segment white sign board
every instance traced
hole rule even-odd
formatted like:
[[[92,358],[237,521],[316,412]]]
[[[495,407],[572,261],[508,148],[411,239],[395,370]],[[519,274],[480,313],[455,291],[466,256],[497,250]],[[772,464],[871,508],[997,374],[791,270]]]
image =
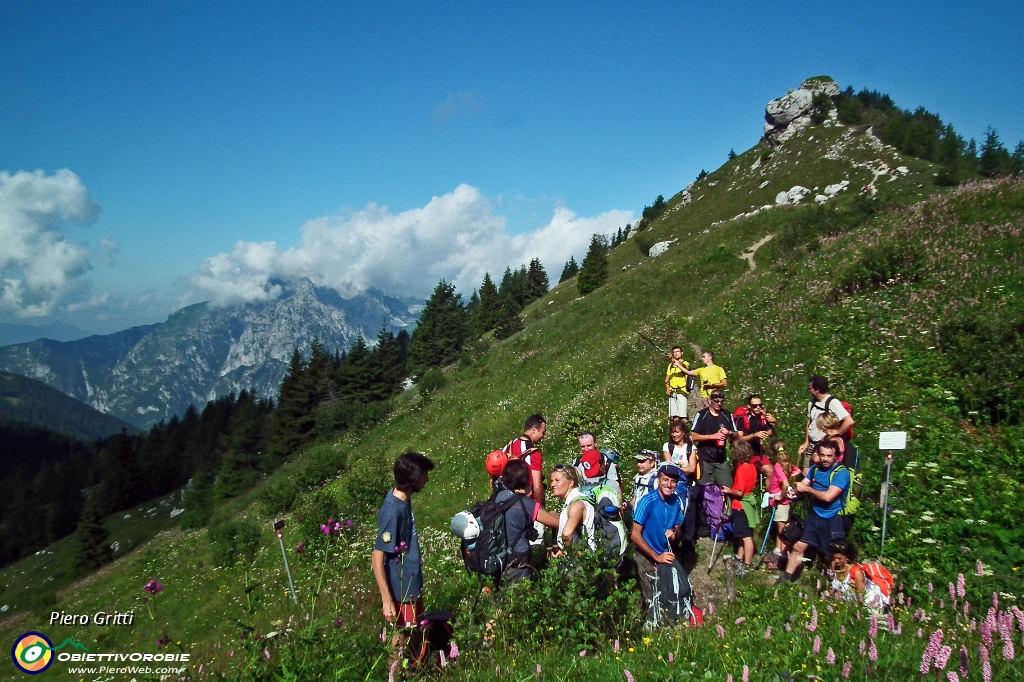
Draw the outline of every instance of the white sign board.
[[[902,450],[906,449],[906,439],[907,433],[902,430],[897,432],[879,432],[879,443],[878,448],[881,450]]]

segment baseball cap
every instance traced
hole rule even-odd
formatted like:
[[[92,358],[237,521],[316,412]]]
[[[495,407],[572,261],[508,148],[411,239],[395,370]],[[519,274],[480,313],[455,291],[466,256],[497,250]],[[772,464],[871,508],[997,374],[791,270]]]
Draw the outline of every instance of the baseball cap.
[[[502,450],[495,450],[488,454],[485,463],[486,470],[490,476],[500,476],[503,472],[508,460],[507,456]]]
[[[655,452],[645,449],[641,449],[635,456],[637,461],[652,460],[657,460],[657,455]]]
[[[601,453],[596,450],[589,450],[581,455],[580,465],[586,478],[591,478],[598,476],[602,457]]]
[[[658,468],[659,473],[662,473],[668,476],[676,479],[680,479],[683,477],[683,473],[680,468],[671,462],[662,462]]]
[[[452,519],[450,524],[451,530],[456,536],[466,540],[470,540],[476,538],[479,534],[479,525],[473,515],[467,511],[462,511],[455,515]]]

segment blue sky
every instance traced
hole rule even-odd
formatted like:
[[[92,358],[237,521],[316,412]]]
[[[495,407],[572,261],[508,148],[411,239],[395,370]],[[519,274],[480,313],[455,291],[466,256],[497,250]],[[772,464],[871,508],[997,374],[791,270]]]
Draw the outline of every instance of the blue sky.
[[[1024,137],[1023,9],[1016,3],[516,3],[7,3],[0,27],[0,170],[17,180],[22,203],[0,212],[62,236],[61,253],[41,255],[35,281],[0,248],[2,277],[31,283],[20,297],[6,291],[0,321],[42,324],[59,318],[98,332],[159,320],[181,304],[207,297],[227,303],[271,295],[266,278],[313,271],[345,294],[376,285],[396,294],[422,295],[443,275],[469,288],[483,270],[500,271],[512,259],[541,255],[555,278],[568,254],[582,255],[589,231],[625,225],[659,194],[671,197],[701,170],[719,167],[731,147],[740,152],[758,142],[765,104],[813,75],[830,74],[841,84],[882,90],[904,107],[924,106],[953,124],[964,136],[980,138],[990,124],[1010,147]],[[51,197],[49,217],[24,218],[33,191]],[[460,259],[446,257],[446,240],[454,233],[472,242]],[[367,247],[384,231],[394,238]],[[56,174],[67,168],[78,180]]]

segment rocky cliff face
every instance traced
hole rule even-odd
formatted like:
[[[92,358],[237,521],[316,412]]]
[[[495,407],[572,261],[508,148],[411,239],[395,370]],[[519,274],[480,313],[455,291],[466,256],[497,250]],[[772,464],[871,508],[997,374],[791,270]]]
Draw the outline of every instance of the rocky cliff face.
[[[334,290],[316,288],[307,279],[277,301],[216,309],[204,303],[182,308],[162,324],[135,328],[112,334],[63,343],[46,339],[0,348],[0,369],[38,379],[102,411],[144,428],[184,411],[191,403],[200,408],[218,396],[247,389],[265,397],[275,397],[294,347],[306,350],[316,337],[330,350],[348,347],[360,333],[370,342],[385,323],[394,331],[414,327],[416,316],[404,302],[374,292],[343,300]]]
[[[833,79],[826,76],[821,76],[805,80],[798,89],[789,91],[785,96],[771,101],[766,107],[764,133],[771,147],[777,147],[811,124],[813,115],[818,112],[827,122],[835,122],[837,113],[831,99],[839,94],[839,87]],[[816,104],[815,95],[823,95]],[[814,111],[820,107],[821,112]]]

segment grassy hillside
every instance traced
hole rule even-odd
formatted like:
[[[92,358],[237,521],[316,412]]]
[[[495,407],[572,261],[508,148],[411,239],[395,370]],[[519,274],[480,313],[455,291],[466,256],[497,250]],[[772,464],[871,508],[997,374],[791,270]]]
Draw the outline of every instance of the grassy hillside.
[[[98,651],[159,650],[193,654],[189,679],[385,679],[387,652],[368,558],[375,531],[374,511],[389,485],[391,461],[408,448],[427,453],[439,466],[415,504],[423,549],[428,606],[456,612],[460,658],[433,676],[439,679],[741,679],[746,665],[751,680],[839,679],[847,662],[850,679],[910,679],[918,674],[923,646],[938,627],[954,652],[968,645],[971,675],[979,676],[981,634],[966,625],[984,614],[995,591],[1004,610],[1024,596],[1019,516],[1024,458],[1021,406],[1012,389],[1022,381],[1024,187],[1018,180],[978,183],[938,195],[931,164],[901,157],[868,134],[841,127],[812,127],[772,154],[760,145],[733,160],[669,202],[668,209],[651,227],[611,251],[612,280],[583,299],[569,280],[525,310],[525,331],[487,348],[474,362],[446,369],[448,384],[427,399],[408,391],[386,422],[368,431],[314,446],[255,490],[220,509],[209,530],[167,532],[59,596],[58,608],[79,613],[136,608],[134,628],[48,627],[42,615],[23,614],[0,625],[6,640],[38,627],[55,639],[76,638]],[[853,408],[869,498],[877,494],[882,466],[876,434],[884,430],[908,430],[909,448],[895,458],[885,559],[903,586],[892,626],[877,633],[859,610],[818,593],[823,579],[812,571],[793,589],[774,590],[760,574],[737,580],[737,600],[710,606],[707,627],[642,633],[632,593],[599,594],[588,571],[557,564],[498,605],[461,568],[446,526],[450,516],[487,494],[483,455],[519,433],[524,416],[539,411],[549,419],[545,466],[572,458],[581,428],[625,452],[665,441],[664,360],[640,339],[639,331],[666,345],[713,350],[728,374],[727,406],[733,407],[752,389],[762,393],[791,447],[801,442],[808,375],[823,372]],[[880,551],[880,511],[869,502],[856,520],[855,535],[868,554]],[[287,520],[284,538],[300,601],[292,605],[271,521],[279,514]],[[996,634],[987,649],[998,680],[1021,673]],[[753,212],[796,184],[812,190],[802,205]],[[815,192],[846,179],[850,187],[820,207],[812,204]],[[667,252],[653,260],[642,254],[640,246],[672,240]],[[352,520],[337,533],[320,533],[328,518]],[[944,594],[965,573],[965,597]],[[141,590],[154,577],[165,587],[154,597]],[[749,261],[741,258],[756,243],[765,243]]]

